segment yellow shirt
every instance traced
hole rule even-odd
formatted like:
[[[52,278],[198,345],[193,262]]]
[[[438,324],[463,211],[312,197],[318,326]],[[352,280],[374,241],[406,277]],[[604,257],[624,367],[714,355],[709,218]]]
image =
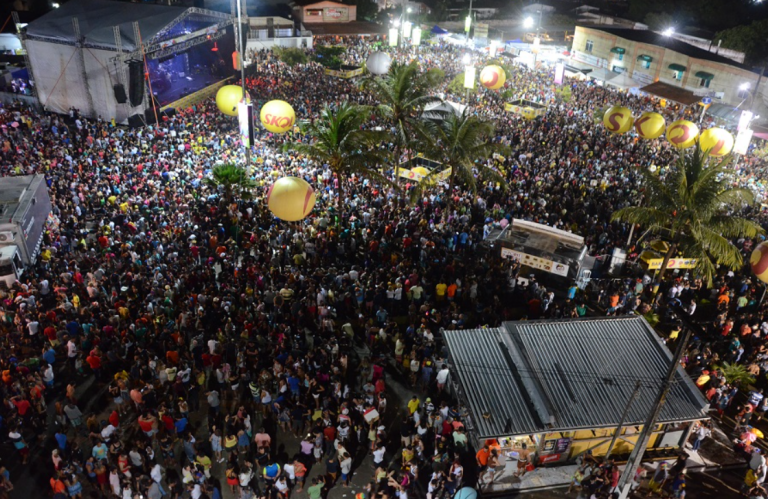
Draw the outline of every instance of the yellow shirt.
[[[421,402],[417,399],[411,399],[408,403],[407,405],[410,413],[413,414],[418,408]]]
[[[442,296],[446,295],[447,285],[443,283],[440,283],[436,285],[436,293],[438,296]]]

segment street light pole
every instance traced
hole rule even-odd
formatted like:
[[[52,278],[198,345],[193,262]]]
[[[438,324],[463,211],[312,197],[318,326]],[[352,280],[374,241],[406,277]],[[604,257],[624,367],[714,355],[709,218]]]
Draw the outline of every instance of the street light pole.
[[[469,24],[467,25],[466,34],[466,44],[468,45],[469,41],[469,37],[471,28],[472,20],[472,8],[473,0],[470,0],[469,10],[468,14]]]
[[[242,101],[247,107],[247,97],[245,75],[244,67],[245,59],[244,55],[242,27],[241,6],[241,2],[246,0],[235,0],[237,7],[237,28],[236,26],[235,31],[238,53],[239,51],[239,62],[241,79],[242,97]],[[246,166],[246,174],[250,177],[252,172],[251,161],[251,144],[249,143],[245,150]],[[248,113],[252,113],[252,109],[248,109]]]

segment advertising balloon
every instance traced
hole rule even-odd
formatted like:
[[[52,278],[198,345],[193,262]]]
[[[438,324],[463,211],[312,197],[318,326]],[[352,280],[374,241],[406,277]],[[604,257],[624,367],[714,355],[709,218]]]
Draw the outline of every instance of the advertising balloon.
[[[273,100],[268,102],[261,108],[260,115],[260,119],[263,126],[268,130],[275,133],[284,133],[288,131],[293,127],[296,118],[294,110],[287,102],[279,100]]]
[[[494,90],[501,88],[504,84],[506,80],[506,73],[502,67],[495,65],[489,65],[482,70],[480,74],[480,81],[486,88]]]
[[[382,75],[387,73],[391,65],[391,57],[386,53],[377,51],[369,55],[369,56],[366,62],[366,66],[369,72],[375,75]]]
[[[243,95],[241,87],[236,85],[225,85],[217,91],[215,99],[218,109],[224,114],[230,116],[238,116],[238,103],[241,102]]]
[[[612,106],[606,110],[603,116],[603,122],[608,131],[612,133],[621,134],[626,133],[631,127],[633,123],[631,112],[628,108],[620,106]]]
[[[721,128],[709,128],[701,133],[699,140],[700,147],[704,151],[708,151],[710,156],[715,157],[721,157],[730,153],[734,145],[734,137],[728,132]]]
[[[315,205],[316,197],[314,190],[305,180],[295,177],[284,177],[277,180],[270,188],[267,195],[267,204],[270,211],[278,218],[282,220],[291,222],[301,220],[309,214]]]
[[[664,133],[666,126],[664,118],[661,114],[653,112],[645,112],[635,121],[634,126],[637,133],[642,139],[655,139],[659,137]]]
[[[697,125],[690,121],[684,120],[678,120],[671,123],[667,129],[666,134],[667,139],[675,148],[682,149],[688,148],[694,145],[699,131]]]
[[[763,282],[768,284],[768,242],[762,242],[752,251],[750,258],[750,263],[752,270],[757,278]]]

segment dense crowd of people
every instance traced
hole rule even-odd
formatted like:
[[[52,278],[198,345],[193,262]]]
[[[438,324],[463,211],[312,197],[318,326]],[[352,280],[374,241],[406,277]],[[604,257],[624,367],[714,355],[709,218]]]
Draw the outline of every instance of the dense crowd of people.
[[[686,305],[705,298],[715,305],[697,312],[709,335],[695,339],[686,365],[692,375],[710,374],[702,386],[715,407],[726,409],[736,393],[709,366],[722,360],[746,364],[758,375],[766,372],[764,309],[757,304],[761,290],[745,272],[723,272],[711,290],[692,276],[674,276],[652,304],[649,277],[640,272],[623,279],[598,281],[590,293],[565,283],[562,290],[548,290],[534,279],[518,286],[521,267],[483,246],[483,239],[505,219],[527,219],[583,235],[591,255],[606,255],[627,242],[629,227],[608,221],[612,211],[643,199],[637,169],[657,166],[662,177],[676,154],[664,141],[639,141],[631,135],[610,135],[594,120],[593,109],[618,102],[637,111],[655,109],[671,118],[690,111],[661,107],[656,98],[623,93],[570,79],[571,97],[562,99],[547,69],[514,68],[507,86],[515,95],[547,104],[547,115],[532,122],[504,111],[500,93],[473,91],[467,103],[474,112],[496,122],[496,140],[514,151],[504,161],[509,191],[485,183],[475,193],[440,185],[413,204],[403,192],[359,178],[346,179],[344,199],[337,199],[339,181],[327,168],[283,147],[289,140],[311,141],[312,137],[259,133],[254,148],[255,199],[230,202],[204,180],[217,163],[244,160],[236,120],[221,114],[209,100],[164,118],[159,125],[127,130],[99,120],[43,114],[17,105],[2,108],[0,167],[3,175],[45,174],[54,206],[38,262],[1,296],[2,429],[17,453],[16,473],[31,460],[48,471],[54,497],[172,497],[324,497],[330,488],[348,486],[354,472],[370,475],[364,498],[407,497],[421,481],[429,497],[449,495],[494,464],[492,451],[470,452],[464,425],[469,413],[443,392],[449,375],[440,331],[497,324],[508,318],[555,318],[584,316],[590,299],[593,312],[615,314],[643,311],[675,299]],[[258,107],[270,99],[288,100],[300,119],[315,120],[323,106],[349,101],[375,105],[375,98],[354,82],[326,76],[317,63],[287,67],[270,51],[254,52],[246,82]],[[307,179],[318,193],[316,206],[309,219],[292,225],[276,220],[263,205],[273,178],[289,174]],[[419,61],[423,70],[440,67],[450,80],[461,71],[461,47],[439,45],[414,49],[389,49],[397,62]],[[758,157],[747,157],[739,167],[735,181],[753,187],[766,166]],[[609,492],[614,468],[585,462],[595,492]],[[360,39],[346,39],[350,62],[366,60],[368,49]],[[402,383],[416,394],[397,408],[392,383]],[[11,472],[0,469],[0,498],[13,489]],[[464,101],[444,86],[434,91],[450,100]],[[109,404],[98,410],[91,399],[105,397]],[[737,241],[747,255],[755,241]],[[745,213],[765,223],[757,207]],[[369,454],[374,468],[359,468]],[[369,126],[388,126],[374,115]]]

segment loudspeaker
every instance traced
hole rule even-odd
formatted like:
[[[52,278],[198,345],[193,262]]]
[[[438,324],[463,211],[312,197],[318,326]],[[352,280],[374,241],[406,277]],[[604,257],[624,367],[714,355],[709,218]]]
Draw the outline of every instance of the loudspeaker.
[[[127,95],[124,87],[122,83],[118,83],[113,86],[114,94],[116,100],[118,104],[123,104],[127,102]]]
[[[145,121],[146,125],[154,125],[156,122],[155,111],[153,108],[149,107],[145,112]]]
[[[135,114],[133,115],[128,117],[128,123],[129,127],[134,128],[144,126],[144,117],[140,114]]]
[[[140,61],[129,61],[129,96],[131,105],[135,107],[142,103],[144,96],[144,78],[143,63]]]

